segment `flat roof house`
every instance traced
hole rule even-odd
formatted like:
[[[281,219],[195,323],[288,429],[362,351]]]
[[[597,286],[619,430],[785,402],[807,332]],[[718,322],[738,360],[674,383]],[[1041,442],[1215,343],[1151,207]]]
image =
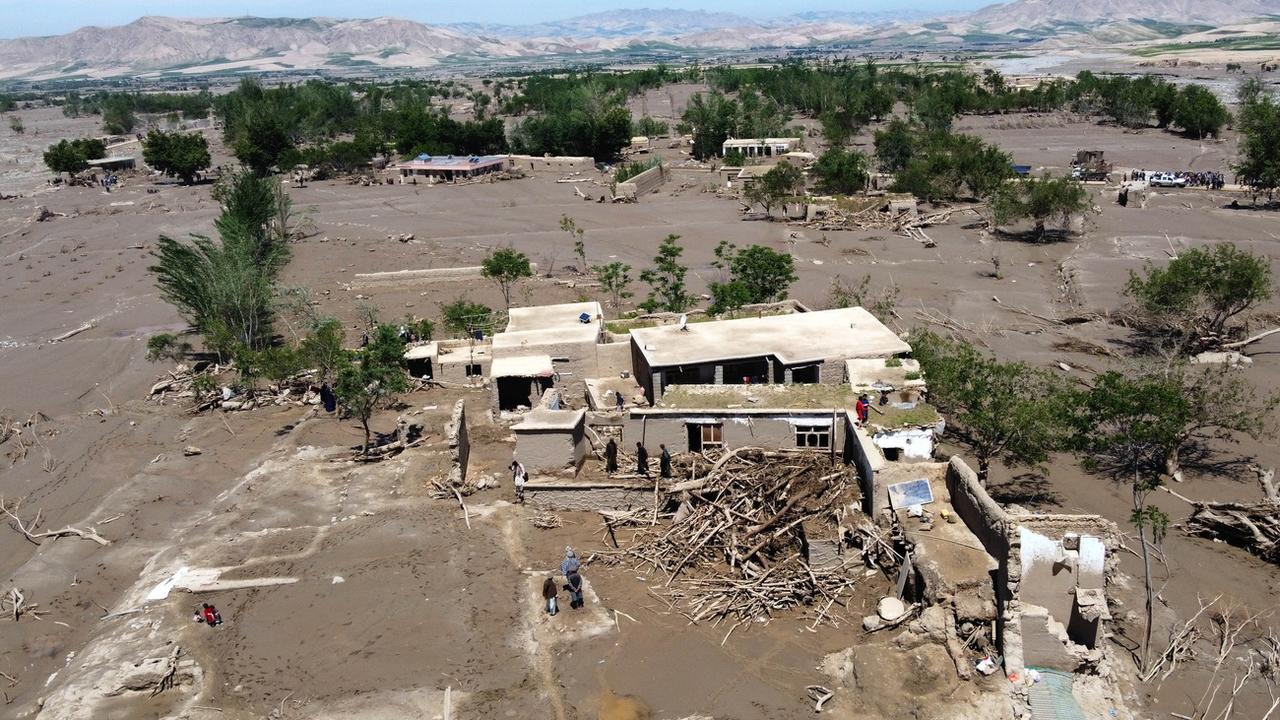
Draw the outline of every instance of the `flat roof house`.
[[[735,151],[748,158],[781,156],[789,152],[800,144],[800,138],[796,137],[789,138],[764,138],[726,139],[722,145],[722,155]]]
[[[504,170],[509,160],[504,156],[433,156],[423,153],[412,160],[397,164],[396,168],[402,177],[426,177],[444,181],[462,180]]]
[[[598,301],[543,306],[510,308],[507,328],[492,338],[493,366],[491,374],[495,381],[499,409],[509,410],[522,405],[534,407],[537,397],[528,397],[535,386],[545,389],[551,385],[575,383],[594,376],[597,369],[597,345],[603,333],[603,311]]]
[[[847,375],[844,361],[853,358],[885,358],[909,352],[910,346],[863,308],[850,308],[730,320],[632,329],[631,336],[634,373],[650,404],[656,403],[671,385],[720,385],[741,384],[844,383]]]

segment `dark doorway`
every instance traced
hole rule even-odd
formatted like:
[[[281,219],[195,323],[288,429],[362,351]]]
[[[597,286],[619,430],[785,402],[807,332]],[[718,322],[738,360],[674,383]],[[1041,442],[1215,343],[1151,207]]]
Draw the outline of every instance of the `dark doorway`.
[[[766,359],[760,358],[747,360],[727,363],[723,367],[723,384],[729,385],[744,384],[769,384],[769,365]]]

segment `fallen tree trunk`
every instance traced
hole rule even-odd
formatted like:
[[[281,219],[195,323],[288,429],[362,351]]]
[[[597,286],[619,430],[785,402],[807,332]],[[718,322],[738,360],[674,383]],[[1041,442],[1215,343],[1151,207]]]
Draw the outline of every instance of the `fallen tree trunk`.
[[[1246,550],[1270,562],[1280,564],[1280,505],[1271,502],[1247,503],[1212,502],[1208,503],[1195,503],[1193,513],[1183,524],[1184,531],[1191,535],[1222,541]]]

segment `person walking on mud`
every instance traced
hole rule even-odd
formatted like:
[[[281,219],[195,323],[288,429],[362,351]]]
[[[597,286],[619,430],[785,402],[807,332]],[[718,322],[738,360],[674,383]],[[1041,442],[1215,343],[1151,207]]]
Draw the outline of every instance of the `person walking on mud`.
[[[547,577],[544,581],[542,592],[546,607],[546,611],[550,616],[555,616],[558,611],[558,590],[557,585],[553,577]]]
[[[649,455],[647,450],[639,440],[636,444],[637,473],[648,478],[649,474],[648,460]]]
[[[670,453],[664,444],[660,444],[660,474],[662,478],[669,479],[672,477],[672,461]]]

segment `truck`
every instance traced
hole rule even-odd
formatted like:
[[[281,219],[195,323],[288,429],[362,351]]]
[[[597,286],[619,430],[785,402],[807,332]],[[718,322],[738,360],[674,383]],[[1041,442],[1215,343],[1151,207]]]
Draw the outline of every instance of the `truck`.
[[[1091,180],[1107,180],[1112,170],[1112,165],[1106,162],[1104,158],[1104,150],[1078,150],[1075,158],[1071,164],[1072,169],[1071,178],[1084,181]]]

